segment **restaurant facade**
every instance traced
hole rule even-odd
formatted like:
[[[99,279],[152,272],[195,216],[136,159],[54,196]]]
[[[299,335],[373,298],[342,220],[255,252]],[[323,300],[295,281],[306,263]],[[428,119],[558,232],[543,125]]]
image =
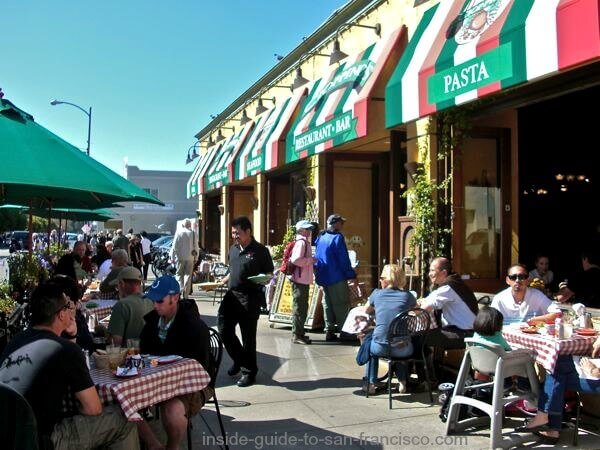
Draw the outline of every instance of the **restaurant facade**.
[[[566,275],[576,263],[576,250],[598,234],[598,212],[589,207],[597,197],[598,168],[589,149],[589,132],[594,125],[580,109],[598,96],[600,44],[599,7],[598,0],[449,0],[421,2],[403,1],[350,1],[196,135],[202,151],[188,186],[188,196],[198,196],[203,246],[225,257],[229,244],[229,222],[239,214],[251,217],[256,238],[268,245],[280,244],[287,228],[303,217],[325,226],[326,217],[335,211],[347,218],[344,234],[349,248],[357,252],[359,278],[372,288],[383,263],[403,260],[410,253],[408,242],[415,226],[415,205],[403,195],[414,185],[414,167],[425,167],[432,183],[449,181],[434,192],[438,228],[448,228],[453,267],[478,291],[493,292],[502,286],[505,268],[517,260],[530,264],[536,253],[548,253],[558,272]],[[460,135],[448,151],[442,151],[445,134]],[[418,263],[408,271],[419,272]]]

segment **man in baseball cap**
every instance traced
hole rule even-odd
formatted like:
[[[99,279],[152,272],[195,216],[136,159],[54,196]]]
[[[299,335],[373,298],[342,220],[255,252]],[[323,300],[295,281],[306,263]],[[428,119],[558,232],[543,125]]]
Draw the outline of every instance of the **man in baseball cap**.
[[[313,223],[306,220],[299,220],[295,226],[297,233],[288,265],[293,263],[291,277],[293,304],[292,339],[292,343],[305,345],[311,343],[311,339],[305,335],[304,324],[306,320],[308,308],[309,289],[313,281],[313,266],[316,261],[312,256],[311,246],[310,242],[311,236],[311,232],[314,227]]]
[[[328,227],[332,227],[334,225],[338,223],[342,223],[342,224],[346,222],[346,218],[342,217],[341,215],[337,214],[333,213],[335,214],[332,214],[328,217],[327,222]]]
[[[326,341],[338,341],[336,331],[341,331],[350,307],[348,292],[348,281],[357,287],[357,276],[350,261],[344,237],[341,231],[346,220],[342,215],[333,213],[327,219],[327,229],[320,233],[316,241],[315,264],[315,282],[323,288],[323,305],[325,320]]]
[[[214,373],[210,356],[210,340],[209,327],[201,320],[195,300],[180,298],[180,285],[173,276],[166,275],[156,279],[144,296],[154,302],[154,309],[144,316],[145,324],[140,336],[140,352],[144,353],[163,356],[170,355],[178,355],[185,358],[196,359],[210,375]],[[207,400],[214,395],[213,382],[202,391],[181,395],[159,404],[164,428],[167,433],[167,448],[179,448],[179,444],[186,431],[188,419],[197,413]],[[138,429],[141,439],[146,443],[148,448],[164,447],[158,440],[147,423],[143,423]]]
[[[109,324],[107,330],[109,337],[109,342],[117,346],[127,346],[127,339],[139,339],[140,334],[144,326],[144,316],[153,309],[152,302],[142,296],[142,275],[139,269],[131,266],[121,268],[116,279],[111,281],[111,285],[117,287],[120,300],[113,307]]]

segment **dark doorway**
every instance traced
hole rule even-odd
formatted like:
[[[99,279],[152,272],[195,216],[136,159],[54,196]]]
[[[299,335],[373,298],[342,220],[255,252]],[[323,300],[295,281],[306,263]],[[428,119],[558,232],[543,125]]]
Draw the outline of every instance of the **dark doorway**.
[[[555,284],[581,269],[580,252],[587,245],[598,240],[600,221],[600,210],[598,206],[600,174],[594,131],[599,127],[596,114],[587,114],[582,111],[585,105],[597,105],[600,98],[600,85],[519,109],[519,196],[520,200],[519,221],[519,259],[533,269],[535,254],[544,253],[550,257],[550,268],[555,274]]]
[[[212,254],[220,254],[221,213],[219,209],[220,195],[206,196],[205,216],[204,214],[205,228],[204,245],[206,251]]]

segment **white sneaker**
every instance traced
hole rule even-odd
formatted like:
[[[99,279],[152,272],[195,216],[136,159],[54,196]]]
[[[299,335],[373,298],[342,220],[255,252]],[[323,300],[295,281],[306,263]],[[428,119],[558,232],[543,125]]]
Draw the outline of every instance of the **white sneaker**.
[[[398,381],[398,385],[397,390],[398,393],[406,393],[407,389],[406,382],[400,381]]]

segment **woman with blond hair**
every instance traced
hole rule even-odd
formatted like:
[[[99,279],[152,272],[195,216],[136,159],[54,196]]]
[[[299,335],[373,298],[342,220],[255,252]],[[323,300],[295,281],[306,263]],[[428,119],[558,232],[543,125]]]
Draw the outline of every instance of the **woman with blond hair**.
[[[376,325],[374,330],[370,348],[371,356],[367,364],[365,376],[369,378],[362,389],[366,391],[368,386],[369,394],[375,393],[377,389],[378,356],[394,357],[399,358],[411,355],[413,351],[412,342],[396,343],[391,348],[391,355],[389,355],[390,346],[387,341],[388,328],[393,319],[399,314],[416,307],[416,299],[410,292],[404,289],[406,278],[404,271],[399,265],[389,264],[384,266],[380,276],[381,289],[375,289],[370,296],[366,312],[371,315],[375,314],[375,321]],[[399,392],[406,392],[407,371],[405,365],[399,362],[396,366],[396,373],[399,383]]]

